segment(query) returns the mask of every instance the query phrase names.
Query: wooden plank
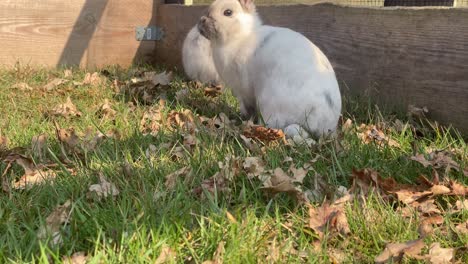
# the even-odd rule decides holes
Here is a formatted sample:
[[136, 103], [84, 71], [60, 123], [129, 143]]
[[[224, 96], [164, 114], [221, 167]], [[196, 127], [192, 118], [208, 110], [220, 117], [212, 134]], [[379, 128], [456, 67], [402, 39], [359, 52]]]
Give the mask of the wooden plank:
[[152, 1], [139, 0], [3, 0], [0, 3], [0, 43], [2, 47], [0, 51], [0, 64], [10, 65], [18, 61], [35, 65], [56, 66], [62, 64], [86, 66], [90, 67], [111, 64], [129, 65], [136, 59], [147, 59], [151, 57], [154, 51], [154, 42], [140, 42], [135, 40], [135, 27], [155, 24], [154, 15], [156, 8]]
[[[460, 8], [363, 8], [336, 6], [329, 4], [306, 5], [259, 7], [258, 10], [266, 24], [287, 27], [303, 33], [319, 46], [330, 59], [334, 66], [343, 91], [372, 97], [380, 101], [403, 109], [410, 104], [428, 107], [433, 118], [444, 124], [452, 124], [463, 131], [468, 133], [468, 34], [468, 23], [460, 23], [468, 20], [468, 9]], [[186, 33], [197, 21], [206, 8], [202, 6], [190, 7], [171, 5], [164, 5], [158, 8], [158, 24], [162, 26], [166, 32], [166, 37], [156, 45], [158, 62], [181, 68], [180, 50]]]

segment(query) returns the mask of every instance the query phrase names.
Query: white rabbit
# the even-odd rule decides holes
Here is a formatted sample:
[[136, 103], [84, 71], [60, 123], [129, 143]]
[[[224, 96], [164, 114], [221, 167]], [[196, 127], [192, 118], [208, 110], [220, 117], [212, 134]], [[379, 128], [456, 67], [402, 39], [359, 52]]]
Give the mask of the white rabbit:
[[241, 114], [249, 118], [259, 112], [267, 127], [283, 129], [286, 135], [293, 138], [296, 136], [309, 137], [309, 132], [319, 136], [335, 131], [341, 111], [341, 95], [334, 71], [329, 61], [322, 51], [301, 34], [286, 28], [267, 26], [263, 25], [257, 13], [253, 0], [216, 0], [211, 4], [206, 15], [201, 18], [198, 24], [198, 28], [201, 34], [210, 39], [216, 69], [224, 83], [231, 88], [233, 93], [239, 99]]
[[213, 62], [211, 45], [209, 40], [200, 34], [200, 33], [195, 25], [189, 32], [184, 40], [182, 52], [182, 58], [184, 70], [187, 76], [192, 80], [199, 81], [206, 84], [214, 85], [218, 85], [220, 79]]

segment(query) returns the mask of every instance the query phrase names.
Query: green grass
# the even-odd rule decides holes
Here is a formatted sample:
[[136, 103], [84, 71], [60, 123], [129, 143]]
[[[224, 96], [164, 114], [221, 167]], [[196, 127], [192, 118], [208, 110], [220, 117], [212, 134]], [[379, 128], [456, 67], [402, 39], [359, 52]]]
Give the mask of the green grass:
[[[218, 171], [218, 163], [230, 154], [240, 157], [263, 155], [268, 169], [284, 166], [281, 161], [290, 156], [298, 166], [313, 159], [319, 154], [320, 158], [313, 165], [318, 174], [324, 175], [331, 186], [348, 186], [352, 168], [374, 168], [384, 177], [393, 177], [400, 183], [413, 183], [420, 174], [431, 175], [431, 170], [409, 159], [414, 149], [421, 152], [428, 148], [454, 148], [459, 150], [458, 163], [468, 164], [466, 141], [454, 131], [440, 128], [426, 130], [424, 136], [416, 136], [410, 128], [399, 132], [392, 128], [388, 134], [400, 144], [400, 148], [388, 147], [380, 148], [373, 144], [363, 144], [354, 132], [346, 132], [342, 141], [345, 150], [338, 151], [333, 142], [310, 147], [305, 146], [293, 147], [280, 144], [266, 146], [264, 154], [252, 153], [240, 143], [239, 138], [229, 133], [210, 134], [201, 129], [197, 134], [198, 144], [180, 160], [172, 159], [170, 149], [158, 148], [161, 144], [181, 140], [180, 131], [163, 130], [156, 136], [142, 135], [138, 129], [142, 115], [150, 106], [138, 105], [131, 111], [125, 97], [115, 93], [110, 80], [101, 86], [84, 85], [76, 87], [66, 84], [51, 92], [42, 92], [39, 88], [55, 77], [63, 77], [63, 70], [35, 69], [27, 67], [0, 70], [0, 135], [8, 137], [11, 147], [25, 147], [28, 154], [32, 136], [44, 133], [49, 136], [49, 160], [59, 155], [59, 144], [55, 137], [54, 119], [61, 127], [72, 127], [83, 133], [88, 127], [103, 131], [118, 130], [122, 138], [107, 140], [93, 152], [87, 153], [86, 162], [74, 160], [75, 176], [62, 170], [53, 184], [38, 185], [29, 190], [14, 190], [0, 194], [0, 263], [60, 263], [61, 258], [83, 250], [90, 256], [89, 263], [154, 263], [164, 246], [168, 246], [176, 252], [176, 262], [200, 263], [212, 259], [220, 241], [225, 243], [224, 263], [262, 263], [271, 261], [273, 240], [279, 251], [281, 263], [330, 263], [328, 250], [335, 249], [344, 252], [345, 262], [372, 263], [388, 242], [404, 242], [418, 237], [418, 219], [404, 219], [390, 204], [384, 203], [377, 197], [368, 197], [364, 209], [356, 204], [350, 205], [346, 210], [351, 231], [350, 236], [326, 236], [317, 252], [312, 246], [317, 236], [307, 227], [308, 209], [287, 195], [266, 196], [259, 181], [249, 179], [242, 173], [229, 184], [231, 192], [203, 198], [194, 195], [191, 191]], [[182, 103], [173, 100], [175, 91], [187, 85], [177, 78], [173, 83], [164, 112], [187, 108], [198, 114], [213, 116], [222, 110], [233, 119], [240, 120], [236, 102], [228, 92], [217, 99], [208, 99], [198, 91], [192, 91], [192, 100]], [[354, 120], [353, 126], [383, 122], [390, 125], [397, 117], [405, 122], [405, 115], [377, 109], [373, 104], [354, 98], [346, 98], [343, 116]], [[37, 230], [56, 206], [70, 199], [72, 203], [70, 223], [63, 229], [63, 244], [57, 247], [37, 238]], [[98, 182], [98, 172], [102, 172], [121, 191], [117, 197], [100, 200], [87, 196], [89, 186]], [[46, 118], [43, 113], [65, 100], [68, 95], [83, 114], [80, 118]], [[426, 242], [440, 242], [443, 247], [464, 247], [468, 242], [468, 237], [437, 229]], [[187, 180], [179, 179], [174, 190], [166, 190], [164, 183], [166, 175], [185, 166], [191, 167], [195, 175]], [[95, 114], [105, 99], [109, 99], [117, 113], [115, 120], [102, 120]], [[468, 219], [468, 211], [453, 215], [444, 215], [445, 226], [451, 227]], [[122, 80], [128, 80], [136, 70], [108, 67], [108, 72]], [[9, 182], [24, 173], [19, 166], [15, 165], [5, 176]], [[453, 170], [446, 176], [468, 185], [468, 179], [461, 173]], [[12, 88], [12, 84], [26, 81], [34, 91], [23, 91]], [[86, 72], [73, 68], [73, 80], [81, 82]], [[468, 261], [467, 250], [458, 253], [456, 258], [464, 263]], [[313, 185], [313, 176], [309, 173], [304, 182], [305, 188]], [[157, 151], [146, 157], [145, 152], [150, 145], [157, 146]], [[123, 164], [131, 164], [131, 173], [124, 173]], [[225, 212], [231, 213], [238, 222], [230, 221]], [[6, 169], [6, 163], [0, 163], [0, 173]]]

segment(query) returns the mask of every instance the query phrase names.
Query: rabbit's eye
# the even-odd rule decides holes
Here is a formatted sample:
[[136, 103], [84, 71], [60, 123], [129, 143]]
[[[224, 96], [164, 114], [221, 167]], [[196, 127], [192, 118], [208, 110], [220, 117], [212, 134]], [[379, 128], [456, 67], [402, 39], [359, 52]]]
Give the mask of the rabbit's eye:
[[232, 16], [233, 12], [231, 9], [226, 9], [224, 12], [224, 16], [228, 16], [228, 17]]

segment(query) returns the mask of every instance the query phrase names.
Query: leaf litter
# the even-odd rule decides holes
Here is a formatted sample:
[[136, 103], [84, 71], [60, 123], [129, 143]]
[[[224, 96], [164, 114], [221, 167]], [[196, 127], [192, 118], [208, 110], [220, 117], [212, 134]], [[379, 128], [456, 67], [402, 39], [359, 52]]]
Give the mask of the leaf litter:
[[49, 236], [53, 237], [52, 238], [51, 243], [56, 246], [63, 243], [62, 233], [61, 231], [64, 226], [70, 221], [71, 209], [72, 202], [68, 199], [64, 204], [57, 206], [53, 211], [46, 219], [45, 226], [44, 225], [39, 228], [37, 235], [39, 239], [45, 239]]

